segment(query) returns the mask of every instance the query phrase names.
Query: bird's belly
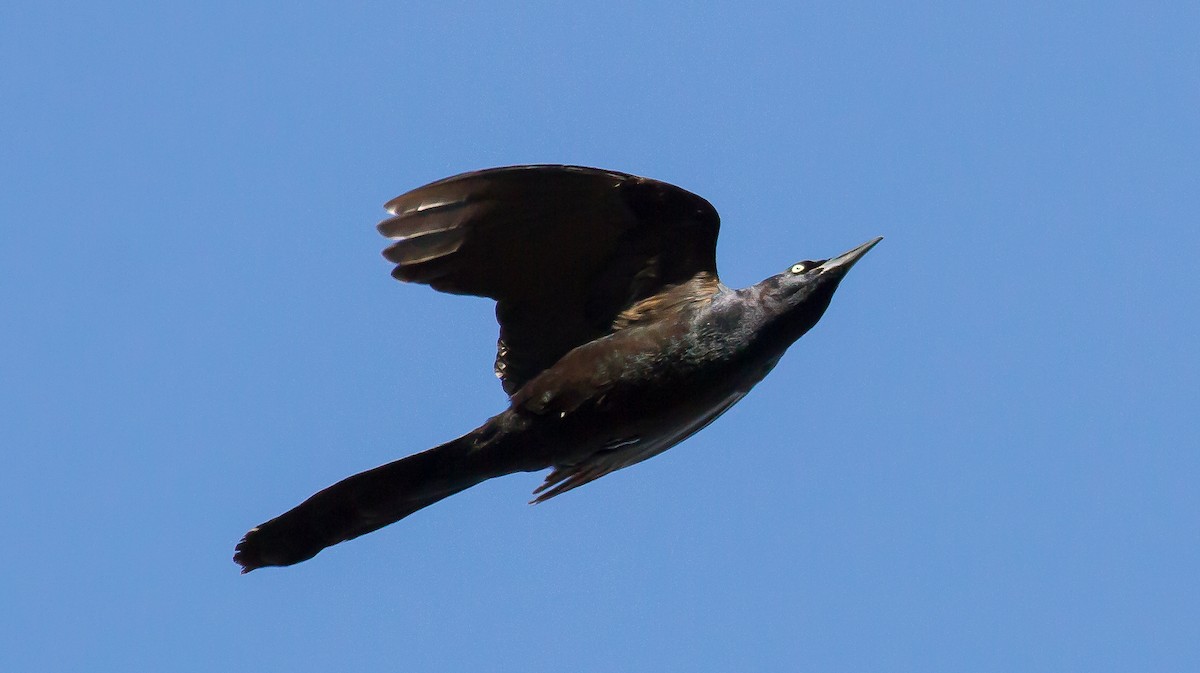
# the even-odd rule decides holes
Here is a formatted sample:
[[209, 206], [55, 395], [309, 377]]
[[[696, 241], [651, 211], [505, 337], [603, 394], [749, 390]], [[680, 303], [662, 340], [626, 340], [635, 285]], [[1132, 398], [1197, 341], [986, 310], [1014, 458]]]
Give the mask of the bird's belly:
[[748, 387], [718, 386], [695, 382], [678, 388], [668, 387], [648, 394], [644, 391], [614, 391], [598, 401], [592, 409], [584, 410], [572, 421], [591, 427], [594, 431], [588, 441], [577, 447], [571, 462], [604, 463], [607, 472], [640, 462], [669, 449], [704, 428], [748, 393]]
[[607, 413], [598, 406], [576, 417], [578, 421], [593, 417], [584, 427], [582, 432], [565, 432], [551, 464], [554, 468], [541, 487], [535, 491], [537, 503], [620, 469], [645, 460], [665, 451], [706, 426], [744, 395], [744, 391], [734, 391], [722, 397], [692, 397], [682, 404], [652, 405], [633, 410], [625, 406], [621, 414]]
[[621, 461], [623, 466], [642, 461], [666, 450], [685, 440], [711, 423], [744, 396], [745, 392], [735, 392], [698, 411], [692, 406], [684, 413], [677, 416], [669, 414], [657, 423], [648, 423], [645, 432], [616, 440], [615, 450], [628, 452], [627, 458]]
[[[590, 387], [591, 394], [580, 400], [569, 395], [525, 398], [550, 401], [539, 410], [525, 407], [519, 413], [529, 420], [528, 428], [537, 428], [541, 441], [535, 443], [545, 451], [529, 464], [554, 467], [537, 492], [539, 502], [622, 468], [635, 464], [665, 451], [702, 429], [740, 400], [774, 366], [775, 359], [732, 358], [697, 367], [663, 358], [656, 361], [658, 368], [625, 370], [610, 386]], [[552, 404], [558, 400], [570, 400], [570, 404], [555, 410]]]

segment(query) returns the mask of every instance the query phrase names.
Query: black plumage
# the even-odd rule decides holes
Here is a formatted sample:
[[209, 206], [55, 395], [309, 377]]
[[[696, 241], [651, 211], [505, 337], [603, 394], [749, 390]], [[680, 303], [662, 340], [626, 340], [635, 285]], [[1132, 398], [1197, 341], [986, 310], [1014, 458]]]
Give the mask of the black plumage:
[[397, 279], [428, 284], [439, 291], [493, 297], [500, 329], [495, 370], [511, 400], [508, 408], [470, 433], [439, 446], [346, 479], [318, 493], [291, 510], [249, 531], [237, 547], [234, 559], [246, 572], [262, 566], [293, 564], [310, 558], [322, 549], [388, 525], [432, 503], [488, 479], [516, 472], [553, 469], [536, 492], [538, 502], [665, 451], [713, 421], [767, 374], [790, 345], [818, 322], [843, 276], [880, 238], [831, 259], [802, 262], [751, 287], [733, 291], [719, 282], [714, 255], [720, 219], [707, 200], [680, 188], [651, 179], [594, 168], [541, 165], [490, 169], [447, 178], [402, 195], [386, 205], [392, 216], [379, 224], [379, 231], [396, 242], [384, 251]]

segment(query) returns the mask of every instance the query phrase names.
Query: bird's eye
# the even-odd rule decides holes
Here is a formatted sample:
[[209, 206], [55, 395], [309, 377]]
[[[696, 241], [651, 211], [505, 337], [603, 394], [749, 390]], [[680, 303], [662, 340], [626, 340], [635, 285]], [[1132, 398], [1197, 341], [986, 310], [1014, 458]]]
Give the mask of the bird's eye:
[[790, 270], [792, 274], [799, 274], [804, 272], [809, 267], [804, 263], [797, 263], [792, 266]]

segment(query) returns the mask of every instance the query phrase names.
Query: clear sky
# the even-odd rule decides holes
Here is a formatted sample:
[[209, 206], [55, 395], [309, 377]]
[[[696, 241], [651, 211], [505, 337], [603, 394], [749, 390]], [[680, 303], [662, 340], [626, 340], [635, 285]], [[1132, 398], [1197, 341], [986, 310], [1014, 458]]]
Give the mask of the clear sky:
[[[1182, 3], [803, 3], [647, 6], [641, 3], [33, 3], [0, 8], [0, 532], [0, 669], [7, 671], [999, 671], [1200, 671], [1200, 368], [1197, 356], [1200, 235], [1200, 4]], [[536, 507], [526, 505], [539, 474], [495, 480], [293, 568], [239, 575], [229, 556], [243, 532], [340, 478], [460, 435], [506, 405], [491, 368], [496, 330], [489, 303], [393, 282], [374, 227], [388, 198], [450, 173], [527, 161], [595, 165], [668, 180], [707, 197], [724, 216], [718, 258], [724, 281], [737, 287], [881, 235], [887, 238], [850, 273], [821, 324], [793, 348], [763, 384], [710, 428], [668, 453]]]

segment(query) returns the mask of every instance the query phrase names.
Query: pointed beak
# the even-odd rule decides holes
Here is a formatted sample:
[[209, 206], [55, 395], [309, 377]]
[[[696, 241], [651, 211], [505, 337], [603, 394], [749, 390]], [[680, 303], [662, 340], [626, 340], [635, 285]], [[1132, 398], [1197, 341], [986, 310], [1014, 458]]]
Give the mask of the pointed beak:
[[817, 268], [821, 269], [823, 274], [834, 272], [840, 277], [844, 275], [854, 264], [877, 244], [882, 240], [882, 237], [877, 237], [865, 243], [836, 257], [830, 259], [826, 261]]

